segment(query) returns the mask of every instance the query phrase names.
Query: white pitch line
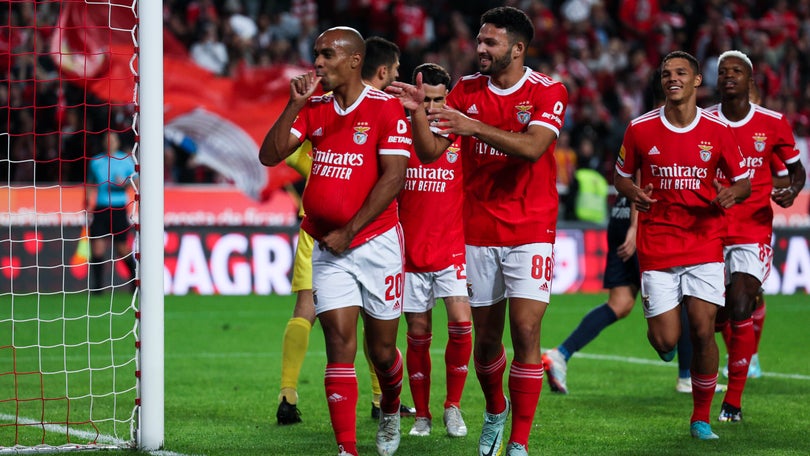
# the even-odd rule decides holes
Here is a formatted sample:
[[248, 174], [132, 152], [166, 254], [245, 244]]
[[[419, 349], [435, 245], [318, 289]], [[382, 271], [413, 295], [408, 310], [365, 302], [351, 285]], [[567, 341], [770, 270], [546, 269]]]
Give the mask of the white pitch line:
[[[625, 357], [613, 355], [608, 355], [592, 354], [577, 352], [572, 357], [598, 360], [622, 362], [632, 364], [641, 364], [662, 367], [669, 367], [674, 363], [666, 363], [662, 361], [649, 359], [630, 357]], [[810, 376], [799, 374], [789, 374], [763, 371], [762, 373], [763, 377], [768, 377], [790, 379], [801, 380], [810, 381]]]
[[[166, 355], [166, 358], [176, 359], [193, 358], [211, 359], [258, 358], [265, 359], [282, 355], [277, 351], [267, 351], [264, 352], [212, 353], [208, 352], [202, 353], [179, 353]], [[670, 367], [675, 363], [666, 363], [657, 359], [642, 358], [613, 355], [593, 354], [578, 352], [572, 356], [578, 358], [646, 365], [661, 367]], [[767, 372], [763, 371], [763, 377], [777, 378], [810, 381], [810, 375], [787, 373]], [[307, 355], [325, 357], [325, 351], [313, 350], [309, 350]], [[435, 348], [430, 350], [431, 354], [436, 355], [444, 355], [444, 350], [440, 348]], [[543, 347], [543, 351], [548, 350]]]
[[[55, 433], [64, 434], [69, 432], [71, 435], [79, 438], [98, 441], [104, 443], [115, 445], [124, 445], [125, 441], [114, 437], [102, 434], [98, 434], [91, 432], [69, 428], [63, 425], [51, 424], [45, 424], [43, 427], [47, 430]], [[16, 422], [23, 425], [33, 425], [40, 424], [41, 421], [23, 417], [18, 417], [4, 413], [0, 415], [0, 420], [4, 422]]]
[[[121, 447], [125, 446], [127, 442], [121, 439], [108, 435], [69, 428], [63, 425], [51, 424], [45, 424], [41, 426], [51, 433], [64, 434], [69, 433], [71, 436], [92, 441], [94, 440], [102, 444], [113, 445]], [[0, 421], [7, 422], [15, 422], [24, 425], [34, 425], [41, 424], [41, 421], [23, 417], [18, 417], [8, 414], [0, 413]], [[13, 448], [15, 454], [58, 452], [66, 450], [57, 446], [47, 448], [38, 447], [22, 448]], [[164, 450], [149, 451], [148, 454], [156, 456], [191, 456], [179, 453]]]

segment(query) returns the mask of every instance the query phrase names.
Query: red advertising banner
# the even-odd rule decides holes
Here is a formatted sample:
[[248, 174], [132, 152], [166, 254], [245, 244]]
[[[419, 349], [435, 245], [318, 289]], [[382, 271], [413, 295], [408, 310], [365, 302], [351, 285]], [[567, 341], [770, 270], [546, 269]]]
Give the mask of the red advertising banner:
[[[297, 226], [167, 226], [164, 241], [164, 292], [168, 295], [203, 294], [255, 295], [289, 294], [295, 246], [297, 241]], [[83, 231], [81, 226], [28, 226], [5, 227], [9, 237], [0, 239], [0, 294], [15, 293], [76, 292], [87, 289], [87, 256], [82, 253]], [[601, 291], [606, 243], [606, 232], [601, 229], [560, 229], [555, 250], [555, 272], [552, 291], [556, 294]], [[810, 248], [806, 229], [775, 229], [773, 270], [764, 286], [767, 294], [810, 293]], [[116, 284], [124, 283], [128, 273], [123, 264], [115, 263]]]
[[[232, 186], [183, 185], [164, 188], [164, 225], [169, 226], [288, 226], [297, 225], [297, 203], [289, 193], [280, 189], [270, 193], [264, 201], [257, 202]], [[0, 187], [0, 226], [85, 226], [88, 222], [85, 211], [85, 191], [82, 186], [74, 187]], [[137, 218], [137, 214], [132, 214], [133, 218]]]

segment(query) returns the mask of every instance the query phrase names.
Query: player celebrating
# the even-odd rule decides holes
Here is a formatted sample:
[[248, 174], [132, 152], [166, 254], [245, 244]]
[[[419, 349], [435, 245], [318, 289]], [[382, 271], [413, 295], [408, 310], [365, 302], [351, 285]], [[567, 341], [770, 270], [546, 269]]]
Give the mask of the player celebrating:
[[[297, 406], [298, 398], [297, 387], [299, 375], [308, 346], [310, 332], [316, 317], [312, 289], [312, 251], [314, 242], [311, 236], [300, 228], [294, 263], [292, 283], [292, 291], [297, 294], [293, 315], [288, 322], [284, 333], [282, 345], [281, 386], [278, 399], [279, 403], [276, 415], [278, 424], [282, 425], [295, 424], [301, 422], [300, 412]], [[398, 77], [400, 51], [396, 44], [380, 37], [371, 36], [365, 40], [366, 51], [361, 72], [364, 82], [381, 91]], [[308, 180], [312, 165], [311, 144], [306, 140], [295, 152], [285, 159], [286, 163]], [[379, 420], [381, 391], [373, 364], [368, 356], [368, 350], [364, 343], [364, 352], [369, 367], [372, 391], [371, 417]], [[401, 403], [400, 416], [415, 415], [415, 409]], [[300, 216], [306, 215], [302, 205]]]
[[773, 213], [770, 202], [772, 186], [771, 160], [781, 160], [786, 164], [790, 178], [790, 185], [786, 190], [775, 193], [773, 198], [780, 206], [789, 207], [805, 183], [805, 171], [800, 162], [791, 128], [783, 115], [750, 102], [753, 66], [750, 59], [742, 51], [725, 51], [718, 59], [718, 85], [721, 96], [721, 103], [706, 109], [730, 124], [735, 133], [746, 164], [750, 168], [751, 196], [745, 201], [727, 210], [728, 228], [725, 250], [726, 273], [730, 275], [726, 293], [726, 308], [722, 312], [724, 323], [730, 325], [730, 337], [728, 341], [728, 389], [723, 400], [719, 417], [720, 422], [736, 422], [742, 420], [741, 401], [752, 356], [756, 353], [756, 342], [752, 317], [758, 293], [770, 270], [773, 253], [771, 247]]
[[[432, 336], [432, 311], [437, 298], [443, 298], [447, 313], [449, 337], [445, 351], [447, 389], [443, 418], [448, 435], [455, 437], [466, 436], [467, 428], [460, 411], [460, 401], [467, 375], [467, 369], [472, 349], [472, 331], [471, 314], [466, 287], [465, 255], [462, 221], [462, 172], [458, 144], [454, 141], [439, 159], [430, 164], [422, 164], [414, 154], [410, 160], [405, 187], [399, 196], [399, 206], [405, 241], [405, 293], [404, 310], [408, 328], [406, 360], [410, 388], [417, 414], [410, 435], [425, 436], [430, 434], [432, 416], [429, 409], [431, 368], [430, 347]], [[425, 97], [422, 109], [441, 108], [445, 103], [451, 79], [446, 70], [439, 65], [428, 63], [415, 67], [414, 76], [421, 75]]]
[[[681, 330], [681, 305], [686, 306], [693, 346], [692, 377], [693, 410], [690, 422], [691, 436], [702, 440], [718, 438], [709, 425], [709, 413], [717, 382], [718, 350], [713, 333], [717, 308], [724, 306], [724, 288], [723, 237], [726, 225], [723, 211], [746, 198], [750, 193], [750, 181], [733, 133], [727, 124], [696, 106], [697, 88], [702, 81], [697, 60], [687, 52], [675, 51], [664, 57], [661, 67], [661, 82], [665, 97], [664, 106], [641, 116], [632, 121], [626, 132], [616, 165], [615, 188], [632, 201], [639, 212], [637, 243], [640, 268], [642, 301], [648, 325], [648, 340], [666, 362], [672, 360]], [[723, 187], [716, 180], [718, 166], [733, 183], [730, 187]], [[636, 186], [633, 176], [640, 169], [640, 183]]]
[[[423, 162], [431, 162], [442, 155], [455, 137], [460, 136], [464, 192], [463, 215], [469, 290], [475, 334], [474, 351], [475, 369], [487, 404], [479, 445], [479, 455], [499, 455], [503, 444], [503, 431], [509, 412], [513, 410], [513, 421], [507, 449], [508, 456], [526, 455], [528, 439], [542, 386], [543, 372], [540, 349], [541, 322], [549, 301], [553, 271], [553, 244], [555, 240], [558, 203], [553, 149], [564, 119], [568, 96], [563, 84], [524, 66], [527, 48], [534, 35], [533, 23], [524, 12], [512, 7], [497, 7], [483, 13], [477, 40], [480, 73], [461, 78], [451, 91], [444, 109], [418, 110], [425, 96], [421, 78], [417, 76], [415, 87], [395, 82], [390, 90], [402, 98], [404, 106], [412, 111], [415, 150]], [[510, 401], [503, 395], [503, 378], [506, 367], [506, 355], [502, 340], [508, 310], [514, 353], [508, 380]], [[431, 125], [441, 130], [442, 135], [433, 135]]]
[[[312, 256], [314, 308], [321, 322], [326, 343], [327, 362], [324, 381], [331, 421], [340, 453], [344, 455], [357, 455], [356, 428], [357, 380], [354, 364], [357, 348], [357, 323], [362, 309], [369, 350], [382, 389], [381, 414], [376, 442], [378, 454], [393, 455], [400, 443], [400, 396], [403, 368], [401, 355], [395, 346], [399, 319], [402, 309], [402, 244], [395, 197], [403, 187], [411, 145], [410, 126], [397, 99], [363, 83], [361, 72], [365, 45], [360, 33], [348, 27], [335, 27], [325, 31], [315, 40], [315, 70], [292, 78], [288, 104], [267, 134], [260, 149], [260, 161], [267, 166], [277, 165], [307, 139], [312, 143], [313, 164], [303, 203], [307, 211], [301, 227], [317, 241]], [[319, 82], [327, 96], [313, 96]]]

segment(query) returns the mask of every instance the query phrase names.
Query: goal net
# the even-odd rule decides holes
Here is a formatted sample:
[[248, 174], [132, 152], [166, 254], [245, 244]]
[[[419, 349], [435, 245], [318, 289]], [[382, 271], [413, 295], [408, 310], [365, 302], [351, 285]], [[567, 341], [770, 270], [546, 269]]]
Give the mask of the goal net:
[[[73, 0], [51, 1], [10, 0], [0, 7], [0, 234], [0, 453], [38, 452], [77, 449], [137, 446], [141, 393], [140, 384], [141, 310], [139, 306], [138, 245], [139, 179], [138, 20], [136, 0]], [[120, 91], [129, 93], [122, 101]]]

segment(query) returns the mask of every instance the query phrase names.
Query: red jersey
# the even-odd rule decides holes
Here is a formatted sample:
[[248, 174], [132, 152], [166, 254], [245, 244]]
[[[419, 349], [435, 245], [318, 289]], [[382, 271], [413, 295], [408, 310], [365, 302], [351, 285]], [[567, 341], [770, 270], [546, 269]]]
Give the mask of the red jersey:
[[[464, 208], [463, 212], [466, 244], [481, 246], [512, 246], [533, 243], [554, 243], [559, 202], [556, 186], [556, 166], [554, 152], [555, 140], [536, 162], [506, 155], [473, 136], [460, 138], [464, 179]], [[459, 111], [469, 117], [509, 132], [525, 132], [530, 125], [542, 125], [558, 134], [562, 126], [569, 95], [564, 85], [526, 67], [523, 78], [511, 88], [501, 89], [491, 84], [489, 77], [479, 73], [460, 79], [447, 97], [447, 106]]]
[[[303, 203], [307, 213], [300, 227], [317, 240], [334, 230], [345, 226], [361, 207], [380, 177], [379, 159], [380, 155], [402, 155], [410, 158], [412, 147], [411, 128], [398, 99], [366, 85], [365, 90], [351, 106], [343, 111], [331, 94], [311, 97], [294, 122], [291, 132], [301, 140], [309, 139], [312, 144], [312, 155], [313, 161], [309, 180], [303, 195]], [[398, 223], [397, 204], [395, 199], [383, 212], [359, 232], [351, 242], [350, 247], [355, 247], [390, 229]]]
[[[799, 152], [796, 148], [792, 129], [782, 114], [752, 103], [747, 116], [738, 122], [731, 122], [723, 116], [720, 104], [707, 108], [710, 113], [715, 114], [730, 125], [735, 134], [746, 164], [750, 170], [751, 194], [745, 201], [732, 207], [726, 211], [728, 218], [728, 232], [726, 241], [727, 245], [747, 244], [753, 243], [770, 245], [772, 233], [773, 212], [770, 200], [770, 195], [773, 185], [772, 171], [774, 162], [792, 163], [799, 160]], [[780, 170], [777, 163], [775, 170]]]
[[653, 184], [652, 198], [657, 200], [647, 212], [640, 212], [638, 217], [637, 247], [641, 271], [723, 261], [723, 238], [726, 228], [724, 213], [720, 207], [712, 203], [717, 194], [713, 182], [717, 175], [718, 167], [735, 181], [747, 177], [748, 172], [731, 128], [717, 117], [699, 108], [695, 119], [688, 127], [676, 128], [665, 119], [663, 107], [634, 119], [626, 131], [616, 165], [617, 173], [631, 179], [637, 170], [641, 170], [640, 188]]
[[463, 199], [462, 172], [458, 139], [445, 150], [440, 158], [429, 164], [422, 164], [415, 154], [411, 156], [404, 189], [399, 196], [399, 212], [405, 240], [405, 272], [434, 272], [442, 270], [450, 266], [463, 264], [465, 259], [465, 248], [462, 221], [462, 203]]

